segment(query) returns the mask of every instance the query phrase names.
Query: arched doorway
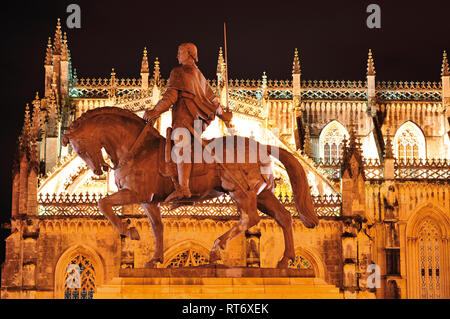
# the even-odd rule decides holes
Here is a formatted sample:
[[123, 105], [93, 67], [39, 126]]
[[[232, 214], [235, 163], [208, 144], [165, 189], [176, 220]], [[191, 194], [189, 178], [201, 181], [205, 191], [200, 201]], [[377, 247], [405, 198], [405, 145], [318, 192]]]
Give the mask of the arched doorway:
[[418, 240], [419, 252], [420, 285], [420, 297], [423, 299], [437, 299], [441, 298], [441, 281], [440, 276], [441, 264], [440, 259], [441, 251], [440, 242], [442, 235], [434, 220], [429, 219], [423, 221], [420, 227]]
[[449, 218], [432, 204], [428, 204], [425, 208], [418, 210], [410, 219], [407, 226], [407, 245], [406, 249], [407, 261], [407, 292], [408, 298], [419, 299], [432, 299], [449, 298], [450, 281], [449, 266], [449, 256], [448, 233], [450, 229]]

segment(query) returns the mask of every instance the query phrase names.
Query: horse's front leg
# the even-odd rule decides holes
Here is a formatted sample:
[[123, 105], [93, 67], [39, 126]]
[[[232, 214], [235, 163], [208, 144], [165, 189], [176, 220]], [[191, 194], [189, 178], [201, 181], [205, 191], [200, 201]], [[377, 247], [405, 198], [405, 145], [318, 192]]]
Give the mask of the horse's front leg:
[[145, 268], [156, 268], [158, 262], [162, 264], [164, 262], [163, 251], [163, 225], [160, 210], [158, 204], [154, 203], [145, 203], [141, 205], [144, 209], [148, 218], [149, 218], [151, 223], [153, 232], [155, 239], [155, 252], [151, 260], [145, 264]]
[[139, 240], [140, 236], [135, 227], [128, 228], [128, 224], [122, 221], [113, 211], [112, 207], [116, 205], [124, 205], [136, 203], [137, 201], [135, 193], [127, 189], [123, 189], [111, 195], [109, 195], [99, 200], [98, 205], [100, 209], [104, 216], [106, 216], [116, 230], [123, 236], [125, 236], [133, 240]]

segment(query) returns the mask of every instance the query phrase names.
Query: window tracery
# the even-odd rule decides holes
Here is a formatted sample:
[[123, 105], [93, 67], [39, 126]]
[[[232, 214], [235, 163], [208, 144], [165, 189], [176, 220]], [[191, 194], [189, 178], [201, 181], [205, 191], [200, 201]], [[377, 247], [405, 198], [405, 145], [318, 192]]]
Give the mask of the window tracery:
[[440, 237], [440, 232], [438, 228], [432, 220], [425, 220], [422, 225], [419, 232], [419, 246], [420, 280], [420, 291], [422, 299], [436, 299], [440, 298], [440, 249], [439, 245]]
[[171, 268], [192, 267], [199, 266], [201, 265], [208, 264], [209, 261], [207, 257], [192, 249], [188, 249], [178, 254], [174, 257], [173, 257], [169, 263], [168, 262], [167, 268]]
[[325, 162], [335, 161], [339, 160], [342, 156], [343, 148], [343, 143], [344, 137], [348, 139], [349, 135], [346, 129], [341, 124], [334, 120], [325, 127], [320, 135], [319, 141], [320, 153], [320, 157], [325, 159]]
[[91, 261], [83, 255], [79, 254], [72, 258], [69, 264], [67, 265], [64, 280], [64, 299], [92, 299], [94, 294], [96, 290], [96, 283], [95, 285], [96, 275], [95, 270]]
[[312, 265], [309, 260], [302, 256], [296, 256], [295, 260], [293, 262], [292, 259], [289, 263], [289, 268], [298, 269], [313, 269], [312, 266]]
[[422, 132], [420, 130], [416, 125], [410, 122], [407, 122], [400, 127], [396, 134], [394, 140], [395, 150], [397, 154], [397, 158], [403, 161], [410, 161], [421, 158], [425, 158], [425, 139]]

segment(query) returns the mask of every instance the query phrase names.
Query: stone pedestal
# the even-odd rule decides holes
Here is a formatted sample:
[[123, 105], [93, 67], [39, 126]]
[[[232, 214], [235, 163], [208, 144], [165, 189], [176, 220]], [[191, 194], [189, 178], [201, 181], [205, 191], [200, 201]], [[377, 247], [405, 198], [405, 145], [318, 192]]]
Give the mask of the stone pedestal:
[[190, 268], [164, 269], [121, 269], [119, 277], [102, 286], [98, 287], [94, 298], [101, 299], [113, 299], [117, 298], [126, 299], [256, 299], [314, 299], [318, 298], [333, 299], [342, 299], [343, 295], [339, 292], [339, 288], [328, 284], [320, 278], [314, 278], [313, 270], [303, 269], [285, 269], [236, 267], [230, 268], [208, 267], [194, 267]]

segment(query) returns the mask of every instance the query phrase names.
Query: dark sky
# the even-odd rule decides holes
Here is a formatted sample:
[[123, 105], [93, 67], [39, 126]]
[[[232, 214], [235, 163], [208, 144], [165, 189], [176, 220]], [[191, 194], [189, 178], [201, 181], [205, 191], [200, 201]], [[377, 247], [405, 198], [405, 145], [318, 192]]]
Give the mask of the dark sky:
[[[223, 43], [223, 21], [228, 25], [228, 54], [230, 78], [259, 79], [265, 70], [270, 79], [290, 79], [294, 47], [299, 48], [303, 79], [332, 80], [364, 80], [368, 48], [373, 50], [378, 80], [439, 81], [443, 49], [450, 49], [449, 1], [355, 0], [351, 1], [221, 1], [133, 1], [33, 1], [15, 0], [1, 3], [2, 47], [1, 53], [2, 101], [1, 131], [2, 135], [1, 180], [2, 184], [0, 222], [8, 221], [10, 214], [11, 190], [11, 162], [16, 140], [22, 124], [25, 105], [33, 99], [36, 91], [43, 92], [43, 64], [47, 39], [54, 34], [57, 16], [61, 18], [63, 30], [67, 31], [73, 64], [77, 69], [79, 77], [107, 77], [114, 66], [118, 77], [139, 77], [143, 46], [148, 47], [151, 64], [157, 55], [161, 63], [162, 76], [167, 77], [171, 68], [175, 66], [177, 45], [187, 41], [196, 43], [199, 50], [199, 67], [208, 78], [215, 78], [218, 49]], [[71, 2], [81, 6], [81, 29], [66, 30], [65, 22], [67, 17], [66, 8]], [[381, 29], [369, 29], [366, 25], [366, 8], [371, 2], [381, 6]]]

